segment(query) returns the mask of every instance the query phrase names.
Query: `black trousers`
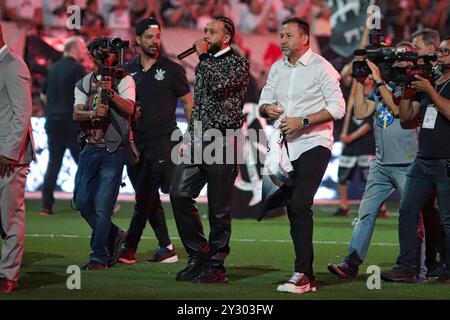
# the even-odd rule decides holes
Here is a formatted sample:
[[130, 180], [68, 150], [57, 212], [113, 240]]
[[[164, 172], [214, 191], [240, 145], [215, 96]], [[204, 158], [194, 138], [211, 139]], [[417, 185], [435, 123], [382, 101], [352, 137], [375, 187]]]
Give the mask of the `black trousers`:
[[325, 147], [319, 146], [304, 153], [296, 160], [292, 162], [296, 176], [291, 201], [287, 208], [290, 222], [290, 231], [294, 246], [296, 258], [295, 261], [295, 271], [306, 274], [310, 278], [314, 279], [313, 264], [314, 255], [313, 250], [313, 213], [311, 209], [314, 197], [319, 187], [331, 156], [331, 151]]
[[52, 212], [54, 201], [54, 196], [53, 194], [55, 189], [58, 176], [62, 163], [66, 149], [69, 149], [76, 163], [78, 163], [80, 151], [79, 149], [76, 132], [75, 134], [65, 133], [47, 132], [47, 138], [49, 153], [49, 160], [43, 183], [42, 192], [42, 200], [41, 209], [48, 212]]
[[[223, 268], [224, 262], [230, 251], [231, 223], [232, 218], [231, 211], [233, 186], [237, 176], [238, 168], [237, 164], [203, 164], [180, 164], [175, 169], [170, 194], [171, 202], [179, 234], [189, 257], [193, 259], [205, 260], [213, 268]], [[208, 212], [210, 229], [209, 240], [205, 238], [202, 224], [195, 200], [207, 182]]]
[[[136, 194], [135, 199], [136, 201], [134, 213], [128, 231], [125, 247], [136, 251], [147, 221], [149, 222], [154, 232], [160, 247], [165, 247], [171, 244], [165, 217], [165, 213], [161, 203], [159, 191], [160, 186], [169, 183], [163, 182], [171, 180], [174, 167], [170, 159], [170, 148], [175, 145], [169, 139], [161, 139], [154, 141], [139, 145], [142, 160], [135, 166], [127, 166], [127, 171]], [[162, 189], [168, 189], [167, 185]]]
[[425, 247], [426, 245], [425, 253], [426, 255], [425, 264], [428, 270], [431, 271], [435, 269], [438, 264], [437, 257], [437, 253], [439, 253], [441, 263], [446, 262], [445, 243], [445, 233], [443, 229], [439, 213], [434, 207], [434, 205], [436, 198], [436, 193], [433, 193], [422, 210], [423, 219], [425, 231]]

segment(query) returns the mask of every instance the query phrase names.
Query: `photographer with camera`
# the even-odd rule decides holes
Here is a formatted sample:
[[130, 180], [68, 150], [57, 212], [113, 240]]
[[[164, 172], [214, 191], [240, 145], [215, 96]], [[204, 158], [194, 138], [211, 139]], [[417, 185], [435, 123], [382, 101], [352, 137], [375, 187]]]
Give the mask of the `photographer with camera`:
[[98, 38], [91, 42], [88, 47], [94, 62], [94, 71], [87, 75], [77, 83], [75, 90], [75, 101], [73, 119], [80, 124], [86, 144], [80, 154], [77, 173], [75, 180], [74, 203], [92, 229], [91, 244], [92, 253], [89, 261], [82, 269], [87, 270], [93, 270], [104, 269], [115, 264], [118, 258], [120, 246], [126, 238], [126, 232], [120, 229], [111, 222], [114, 205], [117, 199], [122, 177], [123, 168], [126, 161], [126, 138], [131, 140], [132, 135], [129, 122], [135, 111], [135, 83], [132, 77], [119, 68], [120, 50], [127, 45], [119, 39]]
[[416, 244], [417, 238], [415, 234], [418, 224], [419, 212], [433, 191], [436, 192], [441, 220], [444, 228], [446, 239], [445, 247], [447, 260], [437, 278], [442, 282], [450, 283], [450, 266], [448, 262], [450, 255], [450, 146], [449, 141], [450, 135], [450, 39], [448, 36], [440, 45], [438, 52], [438, 65], [442, 74], [435, 82], [435, 86], [427, 79], [416, 75], [416, 81], [411, 82], [411, 88], [415, 91], [421, 92], [420, 101], [413, 100], [411, 92], [407, 90], [400, 103], [400, 120], [405, 124], [414, 121], [420, 113], [423, 120], [419, 134], [419, 149], [418, 154], [407, 174], [404, 195], [401, 201], [399, 210], [400, 216], [399, 226], [400, 246], [400, 252], [396, 265], [392, 271], [382, 273], [382, 279], [387, 281], [404, 282], [410, 282], [416, 280]]
[[[374, 89], [368, 98], [364, 98], [364, 85], [365, 77], [356, 77], [357, 82], [355, 94], [355, 106], [354, 110], [356, 118], [363, 119], [371, 115], [375, 116], [373, 127], [376, 146], [375, 160], [371, 162], [365, 191], [359, 209], [358, 220], [354, 227], [348, 254], [343, 263], [337, 264], [329, 264], [328, 268], [330, 272], [346, 279], [356, 278], [359, 267], [366, 257], [378, 213], [383, 202], [397, 189], [403, 197], [406, 174], [416, 154], [418, 134], [415, 129], [406, 129], [402, 128], [399, 117], [399, 107], [394, 101], [396, 96], [401, 96], [401, 87], [393, 83], [387, 83], [383, 81], [379, 67], [364, 57], [358, 57], [359, 60], [366, 60], [371, 72], [371, 76], [376, 84]], [[396, 46], [398, 50], [412, 51], [415, 47], [410, 43], [403, 42]], [[405, 67], [413, 63], [406, 61], [401, 61], [394, 64], [394, 66]], [[417, 238], [417, 226], [415, 233]]]
[[[445, 234], [441, 225], [439, 214], [435, 206], [436, 198], [436, 194], [432, 193], [422, 211], [425, 233], [425, 264], [428, 270], [428, 275], [433, 276], [435, 271], [437, 272], [445, 258]], [[435, 30], [427, 28], [414, 32], [411, 36], [412, 42], [416, 48], [419, 55], [423, 56], [437, 53], [440, 43], [441, 43], [439, 33]], [[435, 68], [433, 72], [435, 80], [440, 77], [440, 73], [439, 68]], [[436, 62], [430, 60], [430, 64], [434, 66]], [[440, 261], [437, 261], [437, 253], [439, 253]]]

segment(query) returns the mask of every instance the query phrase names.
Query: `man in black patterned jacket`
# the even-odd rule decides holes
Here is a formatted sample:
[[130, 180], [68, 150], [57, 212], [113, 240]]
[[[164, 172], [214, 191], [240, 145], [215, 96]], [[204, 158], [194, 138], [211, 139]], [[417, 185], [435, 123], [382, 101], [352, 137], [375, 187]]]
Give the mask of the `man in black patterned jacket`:
[[[226, 131], [229, 133], [241, 128], [243, 123], [243, 102], [249, 82], [249, 64], [247, 60], [236, 55], [230, 47], [234, 34], [234, 24], [229, 18], [218, 16], [212, 18], [205, 28], [204, 38], [197, 40], [194, 44], [200, 61], [196, 68], [196, 81], [194, 93], [194, 106], [188, 129], [189, 143], [181, 148], [179, 154], [185, 160], [175, 168], [170, 195], [177, 226], [183, 244], [189, 256], [187, 267], [180, 271], [176, 277], [177, 281], [190, 281], [198, 283], [227, 283], [224, 262], [230, 251], [229, 244], [231, 233], [231, 210], [233, 186], [237, 175], [237, 164], [234, 158], [230, 161], [224, 161], [230, 154], [234, 155], [236, 140], [224, 138]], [[209, 242], [205, 237], [199, 213], [195, 205], [195, 199], [207, 182], [208, 184], [208, 209], [210, 228]], [[212, 143], [219, 147], [212, 162], [207, 159]], [[201, 161], [196, 157], [201, 150]]]

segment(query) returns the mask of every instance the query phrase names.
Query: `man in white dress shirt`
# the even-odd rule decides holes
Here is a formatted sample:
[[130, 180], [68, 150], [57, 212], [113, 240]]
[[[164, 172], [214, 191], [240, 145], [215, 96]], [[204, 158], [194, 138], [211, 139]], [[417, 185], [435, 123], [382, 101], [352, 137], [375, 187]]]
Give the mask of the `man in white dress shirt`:
[[295, 183], [290, 202], [287, 207], [296, 257], [294, 274], [286, 283], [278, 287], [278, 291], [297, 293], [316, 292], [315, 279], [313, 269], [313, 248], [312, 241], [313, 227], [312, 206], [314, 197], [319, 187], [331, 155], [331, 151], [333, 143], [333, 121], [342, 118], [345, 112], [345, 104], [339, 83], [340, 77], [338, 73], [329, 62], [319, 55], [311, 51], [309, 43], [309, 24], [301, 19], [296, 17], [284, 21], [280, 34], [281, 46], [284, 57], [276, 62], [271, 68], [267, 82], [262, 92], [259, 103], [260, 115], [271, 120], [282, 118], [281, 129], [286, 137], [288, 147], [289, 157], [295, 170]]

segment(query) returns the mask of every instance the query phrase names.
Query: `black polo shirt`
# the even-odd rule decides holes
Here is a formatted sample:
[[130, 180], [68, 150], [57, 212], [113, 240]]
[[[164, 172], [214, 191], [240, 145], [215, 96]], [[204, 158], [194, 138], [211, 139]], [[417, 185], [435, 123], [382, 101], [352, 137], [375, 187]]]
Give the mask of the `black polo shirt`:
[[47, 132], [69, 133], [70, 134], [77, 131], [78, 127], [73, 120], [74, 94], [75, 83], [82, 78], [86, 73], [85, 68], [70, 57], [63, 57], [52, 66], [48, 73], [44, 84], [43, 91], [47, 98], [47, 103], [45, 107], [46, 127]]
[[140, 61], [141, 57], [138, 56], [126, 64], [124, 68], [134, 79], [136, 83], [136, 95], [142, 110], [142, 116], [138, 121], [135, 133], [137, 142], [163, 136], [170, 136], [177, 127], [176, 116], [176, 109], [178, 102], [178, 98], [183, 96], [189, 93], [190, 89], [184, 69], [178, 64], [164, 56], [160, 55], [155, 64], [146, 72], [144, 71]]

